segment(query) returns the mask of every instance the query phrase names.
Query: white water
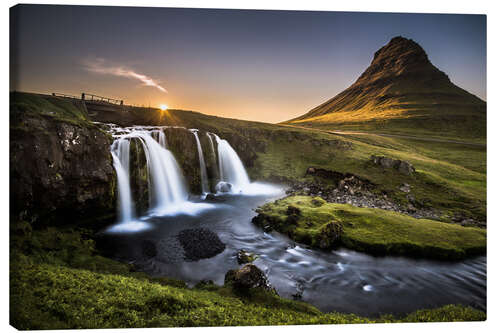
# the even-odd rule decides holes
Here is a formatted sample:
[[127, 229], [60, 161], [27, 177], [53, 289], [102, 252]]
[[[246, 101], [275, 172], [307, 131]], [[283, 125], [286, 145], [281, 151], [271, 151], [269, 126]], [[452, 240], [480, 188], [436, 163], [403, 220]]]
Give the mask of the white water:
[[198, 135], [198, 130], [194, 129], [191, 129], [193, 130], [189, 130], [194, 134], [196, 140], [199, 159], [201, 183], [202, 195], [204, 195], [210, 192], [208, 180], [206, 164], [204, 158], [203, 152], [200, 141]]
[[[115, 140], [111, 146], [114, 167], [117, 175], [119, 223], [107, 230], [114, 232], [130, 232], [139, 231], [152, 227], [149, 223], [142, 221], [152, 216], [161, 216], [182, 214], [195, 215], [204, 210], [214, 208], [216, 204], [189, 202], [189, 194], [180, 168], [174, 156], [167, 148], [165, 132], [166, 127], [148, 126], [138, 126], [122, 128], [109, 123], [109, 128]], [[230, 183], [230, 193], [234, 194], [255, 195], [269, 194], [281, 191], [276, 186], [259, 183], [251, 183], [242, 162], [235, 151], [227, 141], [212, 133], [206, 133], [210, 140], [212, 151], [219, 164], [219, 184]], [[135, 205], [133, 200], [130, 181], [130, 140], [136, 140], [143, 148], [148, 175], [149, 210], [148, 215], [137, 219], [134, 210]], [[195, 137], [198, 151], [202, 191], [205, 195], [210, 192], [207, 170], [202, 148], [198, 134], [198, 130], [192, 129], [191, 131]], [[217, 157], [214, 145], [212, 135], [216, 138], [217, 145]]]
[[151, 134], [154, 139], [159, 143], [161, 147], [166, 149], [167, 148], [166, 143], [166, 139], [165, 134], [163, 129], [158, 129], [160, 130], [155, 130], [151, 131]]
[[232, 186], [232, 192], [244, 192], [242, 191], [250, 185], [250, 181], [242, 162], [237, 154], [228, 142], [214, 134], [217, 143], [218, 155], [219, 169], [220, 181], [230, 183]]
[[151, 227], [147, 222], [137, 221], [133, 211], [134, 204], [131, 193], [130, 180], [130, 140], [135, 139], [142, 144], [146, 160], [148, 175], [149, 203], [149, 216], [160, 216], [180, 214], [196, 214], [200, 211], [213, 207], [213, 205], [204, 203], [195, 203], [188, 201], [188, 193], [181, 170], [174, 156], [166, 147], [166, 141], [163, 128], [153, 127], [143, 127], [121, 128], [112, 125], [110, 128], [115, 138], [111, 148], [113, 159], [113, 164], [117, 174], [118, 190], [118, 207], [119, 223], [107, 230], [113, 232], [131, 232], [143, 230]]
[[115, 140], [111, 147], [111, 152], [113, 160], [113, 165], [117, 173], [118, 199], [119, 220], [122, 222], [130, 221], [133, 216], [133, 209], [130, 186], [129, 175], [129, 156], [130, 142], [127, 140]]

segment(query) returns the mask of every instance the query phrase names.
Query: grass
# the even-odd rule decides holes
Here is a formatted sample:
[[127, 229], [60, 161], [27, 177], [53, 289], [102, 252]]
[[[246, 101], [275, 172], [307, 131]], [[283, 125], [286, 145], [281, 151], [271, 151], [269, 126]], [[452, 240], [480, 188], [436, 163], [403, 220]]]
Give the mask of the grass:
[[80, 126], [90, 126], [92, 125], [88, 119], [85, 110], [80, 101], [46, 95], [18, 92], [12, 92], [10, 95], [10, 105], [11, 127], [23, 128], [22, 118], [27, 115], [34, 117], [46, 117]]
[[[403, 255], [442, 259], [461, 259], [467, 256], [486, 253], [486, 233], [484, 229], [462, 226], [422, 219], [416, 219], [406, 215], [386, 210], [366, 208], [359, 208], [344, 204], [326, 203], [323, 199], [306, 196], [291, 196], [262, 206], [257, 210], [261, 219], [260, 224], [268, 224], [274, 229], [287, 234], [296, 241], [317, 247], [325, 232], [326, 225], [333, 220], [338, 222], [344, 227], [339, 244], [354, 250], [381, 255]], [[287, 210], [290, 206], [300, 209], [300, 214], [296, 222], [289, 222]]]
[[402, 317], [387, 315], [377, 318], [365, 318], [353, 314], [323, 313], [307, 303], [283, 299], [271, 293], [260, 290], [245, 296], [237, 295], [228, 287], [202, 286], [188, 290], [183, 282], [166, 278], [152, 278], [142, 273], [131, 272], [129, 265], [101, 257], [94, 249], [93, 241], [87, 238], [85, 231], [49, 229], [33, 232], [27, 223], [13, 226], [13, 234], [11, 238], [10, 310], [11, 324], [19, 329], [54, 329], [201, 326], [320, 324], [433, 321], [481, 321], [487, 319], [484, 312], [461, 305], [449, 305], [435, 309], [421, 310]]

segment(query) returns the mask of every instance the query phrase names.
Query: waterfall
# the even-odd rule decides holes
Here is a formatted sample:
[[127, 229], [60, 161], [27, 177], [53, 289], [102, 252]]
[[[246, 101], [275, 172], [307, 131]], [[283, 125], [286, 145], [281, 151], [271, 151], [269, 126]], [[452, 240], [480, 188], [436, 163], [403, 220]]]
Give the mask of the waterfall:
[[153, 130], [151, 133], [151, 134], [155, 140], [159, 143], [161, 147], [166, 148], [166, 138], [163, 129], [158, 129], [160, 130]]
[[210, 192], [209, 187], [207, 172], [206, 166], [204, 158], [203, 152], [200, 141], [198, 135], [198, 130], [194, 129], [191, 129], [193, 130], [189, 130], [194, 134], [196, 140], [199, 159], [200, 169], [201, 186], [202, 192], [203, 195]]
[[118, 211], [119, 218], [122, 223], [131, 221], [133, 217], [133, 208], [130, 185], [129, 174], [129, 159], [130, 143], [128, 140], [120, 139], [113, 142], [111, 149], [111, 152], [113, 160], [113, 165], [116, 171], [118, 187]]
[[[206, 132], [207, 137], [209, 138], [212, 155], [212, 159], [213, 165], [215, 165], [217, 168], [217, 156], [216, 154], [214, 145], [213, 140], [211, 134], [214, 135], [216, 135], [208, 132]], [[221, 177], [220, 176], [219, 174], [217, 178]]]
[[[250, 183], [248, 176], [242, 162], [237, 154], [228, 142], [214, 134], [216, 139], [218, 152], [219, 172], [221, 183], [227, 183], [231, 184], [231, 192], [240, 192], [247, 188]], [[222, 186], [218, 186], [220, 190]]]
[[124, 137], [133, 138], [138, 138], [142, 144], [145, 153], [150, 185], [150, 206], [155, 211], [162, 211], [167, 210], [174, 205], [187, 201], [188, 193], [184, 183], [181, 171], [172, 153], [168, 150], [164, 148], [157, 142], [153, 139], [149, 132], [137, 131], [129, 134]]
[[[108, 129], [115, 139], [110, 148], [117, 179], [119, 224], [109, 227], [108, 232], [131, 232], [144, 230], [152, 227], [151, 223], [140, 221], [148, 217], [141, 217], [139, 221], [135, 215], [130, 180], [130, 144], [131, 140], [142, 146], [146, 163], [148, 182], [149, 204], [149, 214], [155, 216], [178, 214], [185, 214], [194, 215], [203, 210], [215, 208], [216, 204], [188, 201], [189, 194], [180, 168], [173, 154], [166, 147], [165, 126], [138, 126], [122, 128], [110, 124]], [[207, 133], [214, 159], [218, 160], [220, 180], [216, 187], [217, 192], [224, 192], [241, 193], [247, 195], [260, 195], [275, 192], [275, 188], [268, 185], [250, 182], [244, 166], [237, 154], [228, 142], [212, 133]], [[206, 165], [197, 129], [193, 129], [189, 131], [195, 136], [198, 152], [202, 192], [206, 195], [210, 190]], [[215, 149], [212, 134], [217, 143], [217, 155]]]

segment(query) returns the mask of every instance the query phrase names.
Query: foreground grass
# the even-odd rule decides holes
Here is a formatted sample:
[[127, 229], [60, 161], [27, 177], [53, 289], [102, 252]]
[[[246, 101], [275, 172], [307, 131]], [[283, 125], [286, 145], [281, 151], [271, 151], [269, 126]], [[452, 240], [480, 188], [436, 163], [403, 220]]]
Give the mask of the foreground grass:
[[378, 318], [364, 318], [352, 314], [324, 313], [306, 303], [283, 299], [271, 293], [259, 291], [243, 296], [235, 294], [230, 287], [208, 285], [188, 289], [182, 281], [165, 278], [152, 278], [142, 273], [131, 271], [129, 265], [101, 257], [95, 252], [93, 241], [84, 236], [86, 232], [51, 229], [33, 232], [25, 225], [15, 228], [19, 233], [11, 237], [10, 309], [11, 324], [19, 329], [109, 328], [141, 327], [201, 326], [256, 325], [321, 324], [438, 321], [479, 321], [487, 319], [484, 312], [460, 305], [450, 305], [434, 309], [417, 311], [404, 317], [385, 316]]
[[[406, 215], [386, 210], [354, 207], [344, 204], [326, 203], [323, 199], [306, 196], [291, 196], [260, 207], [257, 211], [262, 219], [274, 229], [287, 234], [296, 241], [318, 247], [329, 221], [336, 221], [342, 225], [343, 231], [340, 241], [343, 246], [356, 250], [376, 254], [388, 254], [445, 259], [461, 259], [467, 256], [485, 253], [486, 249], [486, 230], [478, 228], [461, 226], [423, 219], [416, 219]], [[287, 211], [290, 206], [300, 209], [300, 214], [296, 221], [289, 221]]]

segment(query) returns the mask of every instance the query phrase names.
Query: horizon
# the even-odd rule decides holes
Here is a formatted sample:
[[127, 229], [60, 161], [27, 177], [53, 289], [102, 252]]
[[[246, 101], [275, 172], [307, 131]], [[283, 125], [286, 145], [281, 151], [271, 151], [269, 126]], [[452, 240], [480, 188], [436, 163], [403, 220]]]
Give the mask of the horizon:
[[85, 92], [124, 100], [125, 104], [159, 107], [166, 104], [171, 109], [191, 111], [222, 117], [271, 123], [277, 123], [300, 116], [349, 87], [369, 65], [375, 52], [397, 35], [414, 40], [423, 47], [433, 65], [447, 74], [453, 83], [486, 101], [486, 16], [465, 14], [414, 14], [392, 13], [215, 9], [39, 5], [18, 5], [11, 8], [11, 42], [11, 72], [17, 72], [10, 79], [10, 90], [44, 93], [56, 92], [78, 95]]

